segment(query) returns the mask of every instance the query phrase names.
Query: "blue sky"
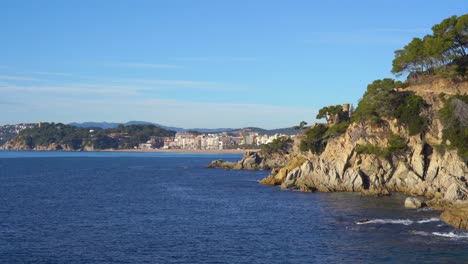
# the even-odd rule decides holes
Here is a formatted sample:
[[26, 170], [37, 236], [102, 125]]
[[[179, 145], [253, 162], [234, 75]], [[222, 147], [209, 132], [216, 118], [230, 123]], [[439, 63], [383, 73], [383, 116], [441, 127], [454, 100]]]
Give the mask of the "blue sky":
[[86, 1], [2, 0], [0, 7], [0, 124], [47, 121], [60, 122], [104, 121], [119, 122], [142, 120], [180, 127], [241, 127], [252, 126], [275, 128], [293, 126], [304, 120], [310, 123], [315, 122], [316, 113], [322, 106], [347, 102], [356, 104], [370, 82], [378, 78], [393, 77], [390, 72], [394, 51], [402, 47], [414, 37], [421, 37], [429, 33], [432, 26], [448, 16], [465, 14], [468, 9], [467, 1], [414, 0], [410, 1], [382, 1], [234, 0]]

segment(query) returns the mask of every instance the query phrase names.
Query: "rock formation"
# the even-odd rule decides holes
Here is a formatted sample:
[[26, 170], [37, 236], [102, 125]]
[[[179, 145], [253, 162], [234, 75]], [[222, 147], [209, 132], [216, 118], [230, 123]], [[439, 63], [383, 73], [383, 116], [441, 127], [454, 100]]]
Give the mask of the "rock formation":
[[[398, 120], [385, 119], [378, 123], [374, 123], [362, 121], [350, 124], [345, 133], [329, 140], [323, 152], [317, 154], [299, 151], [297, 147], [298, 136], [285, 165], [281, 167], [260, 166], [260, 164], [268, 164], [268, 159], [261, 159], [257, 166], [248, 166], [257, 169], [273, 169], [268, 177], [259, 182], [269, 185], [279, 185], [283, 188], [290, 189], [297, 189], [308, 192], [317, 190], [323, 192], [346, 191], [360, 192], [367, 195], [387, 195], [391, 192], [403, 192], [409, 195], [425, 196], [429, 198], [442, 199], [451, 202], [468, 200], [468, 184], [465, 179], [468, 172], [467, 162], [457, 154], [457, 150], [453, 149], [438, 150], [437, 147], [441, 144], [443, 127], [438, 115], [438, 111], [443, 105], [443, 99], [438, 95], [443, 92], [448, 95], [461, 94], [468, 94], [468, 82], [456, 84], [443, 80], [438, 80], [432, 83], [410, 87], [403, 91], [412, 92], [422, 97], [428, 106], [424, 114], [428, 117], [429, 122], [428, 129], [422, 134], [410, 135], [406, 127], [399, 125]], [[404, 151], [388, 156], [361, 153], [355, 150], [358, 146], [369, 145], [383, 148], [387, 145], [391, 134], [397, 135], [406, 141], [406, 147]], [[449, 219], [449, 215], [454, 215], [452, 219], [467, 217], [468, 209], [460, 211], [465, 213], [455, 214], [453, 210], [444, 212], [442, 220]], [[245, 168], [246, 157], [241, 161], [231, 167], [239, 169]], [[460, 224], [456, 224], [457, 227], [467, 227], [466, 218]], [[451, 219], [449, 223], [460, 222]], [[256, 157], [262, 157], [261, 151]]]
[[285, 155], [276, 154], [278, 155], [265, 155], [265, 153], [252, 151], [247, 151], [244, 155], [239, 161], [235, 162], [226, 162], [222, 160], [215, 160], [206, 166], [206, 168], [221, 168], [225, 169], [248, 170], [266, 170], [283, 167], [288, 163], [288, 157]]
[[457, 228], [468, 229], [468, 203], [464, 202], [466, 203], [461, 203], [448, 208], [440, 215], [441, 219], [451, 225]]

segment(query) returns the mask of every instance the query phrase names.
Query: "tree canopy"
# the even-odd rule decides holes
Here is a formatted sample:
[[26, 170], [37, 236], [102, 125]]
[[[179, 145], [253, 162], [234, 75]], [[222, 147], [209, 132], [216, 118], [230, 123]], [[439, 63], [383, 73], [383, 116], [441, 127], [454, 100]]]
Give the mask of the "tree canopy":
[[[468, 14], [460, 16], [454, 16], [444, 19], [441, 23], [437, 24], [432, 27], [432, 34], [427, 35], [422, 38], [414, 38], [402, 49], [395, 51], [395, 57], [392, 63], [392, 71], [396, 76], [400, 76], [406, 73], [412, 76], [418, 77], [424, 73], [444, 72], [463, 77], [467, 75], [466, 66], [466, 61], [468, 45]], [[446, 67], [451, 65], [454, 67]]]
[[365, 92], [363, 97], [359, 102], [358, 106], [351, 117], [351, 121], [368, 120], [378, 123], [384, 117], [397, 119], [400, 124], [407, 126], [411, 135], [423, 132], [426, 128], [427, 122], [426, 118], [420, 115], [422, 111], [426, 106], [423, 99], [415, 94], [410, 92], [396, 92], [395, 88], [399, 87], [403, 84], [399, 81], [387, 78], [382, 80], [376, 80], [367, 86], [367, 91]]
[[308, 123], [305, 121], [301, 121], [299, 125], [293, 127], [294, 130], [301, 130], [305, 128], [305, 127]]

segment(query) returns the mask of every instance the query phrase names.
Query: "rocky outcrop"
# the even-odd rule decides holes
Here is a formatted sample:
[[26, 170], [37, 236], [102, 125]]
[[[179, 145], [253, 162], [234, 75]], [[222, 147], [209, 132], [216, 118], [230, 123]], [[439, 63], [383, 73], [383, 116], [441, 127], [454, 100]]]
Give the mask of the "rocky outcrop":
[[[405, 129], [398, 126], [395, 121], [390, 120], [384, 125], [376, 126], [364, 123], [356, 123], [351, 125], [345, 134], [328, 142], [325, 151], [319, 155], [308, 153], [298, 154], [298, 157], [303, 157], [306, 161], [295, 170], [290, 170], [282, 182], [275, 181], [277, 185], [287, 188], [306, 190], [316, 190], [328, 192], [335, 191], [355, 191], [375, 195], [385, 195], [392, 191], [403, 192], [413, 195], [421, 195], [429, 197], [444, 197], [451, 200], [464, 200], [468, 198], [468, 189], [464, 177], [468, 170], [466, 163], [460, 158], [454, 150], [450, 150], [440, 153], [427, 143], [419, 136], [410, 137]], [[387, 145], [387, 135], [391, 133], [398, 134], [407, 138], [408, 149], [403, 153], [389, 157], [383, 157], [371, 154], [359, 154], [354, 150], [358, 145], [371, 144], [382, 147]], [[267, 179], [275, 177], [277, 171], [273, 171]]]
[[[246, 157], [237, 163], [233, 164], [232, 168], [254, 168], [273, 169], [269, 176], [259, 182], [268, 185], [278, 185], [286, 189], [296, 189], [308, 192], [317, 190], [324, 192], [345, 191], [360, 192], [366, 195], [387, 195], [393, 192], [401, 192], [414, 196], [424, 196], [433, 199], [427, 203], [434, 208], [447, 210], [443, 217], [450, 223], [456, 222], [455, 226], [466, 226], [466, 218], [459, 225], [459, 221], [447, 219], [454, 219], [466, 217], [465, 213], [455, 213], [456, 210], [449, 210], [455, 202], [468, 200], [468, 184], [465, 178], [468, 173], [467, 162], [461, 158], [454, 149], [446, 149], [440, 152], [437, 147], [442, 143], [442, 132], [443, 128], [437, 112], [442, 108], [444, 97], [440, 94], [451, 95], [468, 93], [468, 82], [455, 84], [442, 80], [406, 88], [404, 92], [410, 91], [422, 97], [428, 106], [422, 114], [429, 120], [428, 127], [423, 134], [411, 135], [406, 127], [400, 126], [397, 120], [385, 119], [380, 122], [356, 122], [351, 124], [344, 134], [328, 140], [324, 151], [319, 154], [301, 152], [298, 147], [301, 135], [296, 136], [295, 142], [291, 152], [287, 157], [283, 155], [283, 161], [276, 164], [284, 166], [261, 166], [269, 163], [269, 157], [264, 157], [256, 161], [255, 166], [245, 166]], [[405, 150], [389, 155], [367, 154], [356, 149], [360, 146], [371, 145], [382, 149], [388, 146], [389, 140], [391, 134], [397, 135], [406, 141]], [[418, 207], [422, 204], [412, 200], [412, 207]], [[259, 152], [256, 157], [261, 157], [263, 152]], [[463, 104], [459, 109], [465, 109]]]
[[270, 175], [270, 176], [260, 181], [260, 183], [267, 185], [277, 185], [282, 184], [286, 189], [289, 183], [294, 183], [294, 179], [299, 176], [300, 169], [300, 165], [306, 160], [302, 157], [295, 157], [289, 161], [287, 165], [279, 169], [274, 169]]
[[220, 160], [214, 160], [209, 164], [204, 167], [209, 168], [221, 168], [225, 169], [248, 170], [267, 170], [284, 167], [288, 162], [288, 155], [271, 155], [266, 158], [264, 154], [260, 152], [251, 151], [247, 151], [239, 161], [235, 162], [231, 162]]
[[0, 149], [5, 150], [28, 150], [49, 151], [57, 151], [61, 150], [66, 151], [74, 151], [74, 149], [67, 145], [64, 145], [55, 143], [51, 143], [47, 145], [41, 145], [32, 147], [32, 148], [28, 145], [27, 145], [25, 141], [17, 140], [9, 140], [11, 141], [7, 141], [4, 145], [0, 146]]
[[[422, 134], [410, 135], [406, 127], [399, 125], [398, 120], [384, 119], [377, 122], [363, 121], [350, 124], [345, 133], [328, 140], [324, 150], [319, 154], [300, 152], [298, 145], [303, 135], [296, 136], [290, 153], [286, 155], [272, 156], [263, 155], [262, 151], [255, 153], [255, 160], [251, 157], [253, 153], [248, 153], [237, 163], [216, 162], [213, 167], [226, 167], [240, 169], [273, 169], [268, 177], [260, 181], [261, 184], [278, 185], [286, 189], [296, 189], [307, 192], [314, 191], [330, 192], [339, 191], [361, 192], [366, 195], [388, 195], [392, 192], [401, 192], [414, 196], [423, 196], [433, 199], [426, 204], [436, 209], [446, 210], [442, 218], [457, 226], [466, 227], [467, 214], [449, 209], [460, 201], [468, 201], [468, 183], [465, 177], [468, 173], [467, 162], [457, 154], [457, 150], [453, 149], [439, 150], [438, 146], [442, 143], [443, 128], [438, 112], [443, 106], [444, 97], [456, 94], [468, 94], [468, 82], [457, 84], [444, 80], [436, 80], [431, 83], [409, 87], [403, 90], [396, 89], [395, 92], [411, 92], [421, 96], [427, 105], [423, 113], [429, 123], [427, 128]], [[405, 141], [405, 147], [400, 151], [383, 155], [378, 153], [370, 154], [358, 150], [360, 146], [374, 146], [378, 149], [389, 147], [390, 135], [396, 135]], [[465, 119], [467, 105], [460, 101], [457, 109], [462, 112], [461, 116]], [[411, 207], [421, 207], [422, 203], [411, 199]], [[269, 165], [272, 159], [276, 161], [274, 166]], [[455, 219], [466, 219], [461, 222]]]
[[464, 203], [458, 204], [447, 209], [441, 214], [440, 218], [447, 223], [457, 228], [466, 229], [468, 229], [468, 203]]

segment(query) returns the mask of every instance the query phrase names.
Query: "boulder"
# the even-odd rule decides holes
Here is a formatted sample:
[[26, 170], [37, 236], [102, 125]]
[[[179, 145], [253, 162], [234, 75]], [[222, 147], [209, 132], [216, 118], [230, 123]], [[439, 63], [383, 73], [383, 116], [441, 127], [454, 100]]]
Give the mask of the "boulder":
[[419, 199], [414, 197], [407, 197], [404, 203], [405, 208], [414, 208], [412, 209], [421, 208], [423, 206], [423, 202]]
[[440, 217], [443, 221], [447, 223], [456, 228], [464, 229], [468, 229], [468, 203], [464, 203], [464, 204], [456, 206], [449, 208], [442, 213]]

